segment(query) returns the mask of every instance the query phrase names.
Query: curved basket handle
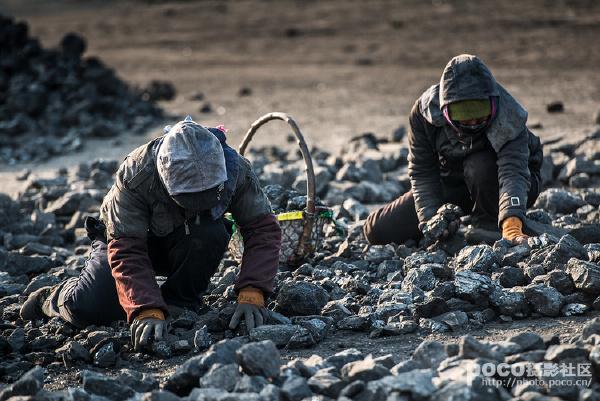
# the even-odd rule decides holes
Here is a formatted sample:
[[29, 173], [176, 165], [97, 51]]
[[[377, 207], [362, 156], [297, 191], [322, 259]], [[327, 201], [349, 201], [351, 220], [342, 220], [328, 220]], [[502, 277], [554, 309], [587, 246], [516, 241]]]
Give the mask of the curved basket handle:
[[306, 166], [307, 186], [307, 201], [305, 213], [304, 230], [298, 246], [297, 253], [300, 257], [309, 252], [309, 242], [311, 234], [316, 210], [315, 203], [315, 178], [313, 165], [311, 155], [305, 140], [296, 122], [290, 115], [280, 112], [273, 112], [262, 116], [253, 123], [245, 135], [237, 151], [243, 156], [250, 142], [259, 128], [271, 120], [281, 120], [287, 122], [291, 127], [297, 139], [297, 143], [299, 147]]

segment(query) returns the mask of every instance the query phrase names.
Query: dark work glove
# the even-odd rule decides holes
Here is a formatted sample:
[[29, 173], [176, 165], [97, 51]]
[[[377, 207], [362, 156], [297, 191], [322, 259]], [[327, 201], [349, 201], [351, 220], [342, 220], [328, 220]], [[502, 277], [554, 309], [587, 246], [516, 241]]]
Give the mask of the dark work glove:
[[267, 320], [268, 316], [268, 312], [266, 308], [251, 304], [238, 304], [229, 324], [229, 328], [233, 330], [237, 327], [242, 317], [245, 319], [248, 331], [263, 324]]
[[[164, 315], [161, 310], [149, 310], [155, 313], [146, 313], [147, 317], [143, 316], [144, 310], [133, 322], [130, 329], [132, 343], [135, 351], [140, 351], [145, 346], [149, 345], [152, 340], [157, 341], [162, 340], [167, 331], [167, 323], [164, 319]], [[157, 311], [161, 313], [156, 313]]]
[[256, 288], [248, 286], [240, 290], [238, 298], [238, 304], [229, 324], [229, 328], [233, 330], [237, 327], [242, 317], [244, 317], [248, 331], [263, 324], [268, 319], [268, 312], [264, 305], [264, 297], [262, 291]]

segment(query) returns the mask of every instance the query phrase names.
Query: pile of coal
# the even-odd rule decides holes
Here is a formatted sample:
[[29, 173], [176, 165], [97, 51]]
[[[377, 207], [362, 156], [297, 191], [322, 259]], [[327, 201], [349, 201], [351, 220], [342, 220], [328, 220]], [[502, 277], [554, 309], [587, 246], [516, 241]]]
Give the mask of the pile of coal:
[[[392, 353], [380, 356], [366, 355], [356, 348], [350, 348], [326, 357], [316, 355], [284, 361], [275, 343], [271, 340], [225, 339], [214, 344], [205, 352], [187, 360], [160, 385], [157, 377], [131, 369], [122, 369], [109, 376], [95, 370], [83, 369], [78, 373], [80, 385], [60, 391], [44, 391], [44, 383], [51, 370], [37, 366], [28, 370], [0, 392], [0, 399], [71, 400], [107, 399], [113, 401], [132, 399], [169, 401], [186, 400], [202, 400], [221, 401], [230, 400], [267, 401], [316, 399], [345, 401], [354, 400], [485, 400], [500, 401], [512, 399], [527, 400], [593, 400], [600, 396], [596, 374], [600, 361], [600, 320], [596, 318], [587, 324], [582, 333], [562, 343], [557, 336], [541, 336], [533, 332], [522, 332], [500, 342], [482, 342], [469, 335], [463, 336], [458, 341], [445, 344], [429, 340], [421, 342], [408, 360], [397, 361]], [[89, 358], [83, 345], [75, 342], [67, 353]]]
[[[71, 170], [58, 170], [53, 178], [30, 178], [26, 190], [16, 199], [0, 196], [0, 381], [12, 383], [36, 365], [43, 366], [52, 377], [76, 367], [90, 371], [80, 373], [84, 390], [73, 390], [64, 397], [88, 397], [81, 392], [122, 400], [144, 392], [144, 397], [218, 399], [233, 391], [237, 398], [299, 400], [317, 394], [323, 397], [375, 400], [409, 396], [413, 399], [451, 399], [453, 392], [471, 395], [483, 390], [479, 383], [461, 380], [463, 368], [480, 366], [482, 359], [508, 363], [562, 361], [547, 341], [531, 349], [515, 340], [503, 345], [481, 344], [468, 337], [459, 348], [434, 345], [421, 351], [410, 361], [395, 361], [389, 357], [370, 357], [350, 348], [332, 356], [279, 365], [278, 352], [312, 347], [326, 339], [360, 333], [369, 338], [472, 330], [491, 322], [510, 322], [520, 319], [580, 315], [600, 308], [600, 254], [599, 225], [600, 190], [595, 185], [570, 187], [578, 158], [593, 166], [600, 135], [592, 135], [576, 146], [550, 144], [546, 185], [535, 206], [527, 212], [529, 223], [547, 231], [516, 247], [502, 240], [491, 244], [467, 244], [460, 234], [454, 249], [423, 247], [415, 241], [399, 245], [369, 246], [363, 235], [362, 224], [372, 205], [388, 201], [408, 188], [406, 148], [402, 143], [387, 143], [372, 135], [360, 135], [336, 155], [313, 148], [320, 202], [331, 205], [342, 231], [330, 225], [315, 255], [300, 266], [280, 266], [272, 296], [266, 302], [271, 312], [266, 324], [248, 331], [243, 323], [234, 333], [227, 326], [235, 308], [234, 284], [240, 265], [228, 256], [211, 279], [201, 312], [186, 311], [174, 317], [169, 335], [141, 353], [132, 351], [125, 322], [79, 330], [57, 319], [23, 323], [17, 313], [30, 292], [80, 273], [91, 243], [82, 230], [85, 216], [97, 217], [102, 198], [111, 186], [118, 161], [84, 163]], [[306, 180], [300, 154], [265, 147], [249, 154], [276, 211], [298, 210], [304, 208]], [[153, 358], [169, 359], [193, 355], [158, 389], [153, 379], [129, 372], [109, 377], [90, 372], [93, 368], [141, 370]], [[489, 396], [503, 398], [513, 391], [556, 394], [539, 384], [522, 390], [493, 388]], [[586, 358], [594, 363], [591, 338], [574, 347], [587, 350]], [[586, 173], [593, 184], [600, 175], [590, 167]], [[441, 209], [441, 216], [458, 211], [450, 207]], [[427, 362], [428, 355], [435, 355], [439, 360]], [[39, 370], [26, 379], [39, 377]]]
[[0, 15], [0, 126], [0, 163], [14, 163], [45, 159], [53, 155], [63, 154], [80, 148], [85, 137], [112, 137], [126, 131], [141, 133], [161, 119], [162, 111], [153, 102], [158, 99], [173, 98], [175, 89], [168, 83], [154, 82], [145, 90], [131, 88], [116, 76], [115, 72], [96, 57], [82, 57], [86, 49], [86, 41], [81, 36], [71, 33], [65, 35], [57, 49], [43, 49], [37, 39], [30, 36], [26, 22], [15, 22], [12, 18]]

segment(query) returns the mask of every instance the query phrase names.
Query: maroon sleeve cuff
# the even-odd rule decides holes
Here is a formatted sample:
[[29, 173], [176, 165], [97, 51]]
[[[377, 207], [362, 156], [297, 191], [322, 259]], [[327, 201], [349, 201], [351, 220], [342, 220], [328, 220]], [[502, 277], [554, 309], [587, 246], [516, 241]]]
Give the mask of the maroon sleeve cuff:
[[167, 309], [160, 290], [155, 278], [155, 274], [148, 255], [147, 240], [138, 238], [125, 237], [111, 240], [108, 245], [108, 259], [115, 282], [119, 301], [127, 315], [128, 322], [131, 322], [140, 311], [145, 309], [156, 308], [160, 309], [167, 313]]
[[244, 287], [251, 286], [260, 289], [267, 296], [273, 292], [274, 279], [278, 269], [279, 259], [279, 255], [281, 244], [281, 230], [278, 222], [276, 218], [273, 214], [268, 214], [257, 218], [249, 223], [240, 228], [241, 233], [244, 240], [244, 252], [241, 265], [240, 272], [235, 284], [235, 292]]

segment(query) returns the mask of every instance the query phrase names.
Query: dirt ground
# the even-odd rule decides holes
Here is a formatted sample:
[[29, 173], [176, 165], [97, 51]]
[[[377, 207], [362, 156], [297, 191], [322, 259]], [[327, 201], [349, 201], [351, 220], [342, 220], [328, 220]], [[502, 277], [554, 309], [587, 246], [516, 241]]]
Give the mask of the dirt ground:
[[[386, 1], [333, 0], [329, 1], [162, 1], [0, 0], [0, 11], [27, 21], [33, 34], [39, 37], [45, 46], [56, 46], [64, 34], [71, 31], [84, 35], [88, 43], [87, 55], [98, 56], [124, 79], [141, 86], [153, 79], [171, 80], [179, 90], [175, 100], [162, 105], [167, 111], [179, 115], [190, 114], [205, 125], [223, 124], [230, 129], [229, 142], [236, 145], [253, 120], [270, 111], [290, 112], [298, 121], [310, 144], [333, 152], [352, 136], [368, 131], [385, 137], [400, 125], [405, 125], [411, 106], [422, 91], [437, 81], [446, 63], [454, 54], [471, 53], [481, 56], [499, 80], [530, 112], [530, 123], [542, 124], [533, 131], [546, 140], [557, 137], [576, 138], [595, 129], [594, 114], [600, 111], [600, 2], [592, 0], [532, 0], [519, 2], [418, 0]], [[28, 167], [36, 174], [96, 157], [121, 158], [133, 148], [161, 132], [159, 127], [142, 137], [124, 133], [118, 140], [98, 140], [87, 142], [83, 152], [32, 165], [0, 166], [2, 189], [14, 195], [23, 185], [15, 180], [15, 172]], [[328, 339], [313, 350], [287, 353], [286, 357], [316, 353], [327, 355], [350, 345], [375, 354], [393, 353], [398, 360], [406, 358], [422, 338], [413, 335], [372, 340], [359, 334]], [[498, 340], [527, 329], [568, 338], [593, 316], [576, 318], [538, 319], [486, 326], [473, 334], [487, 340]], [[286, 146], [287, 127], [274, 125], [259, 133], [256, 143]], [[545, 106], [552, 101], [563, 101], [565, 112], [549, 114]], [[444, 341], [456, 341], [458, 334], [429, 336]], [[209, 102], [214, 112], [201, 114], [200, 107]], [[242, 87], [251, 89], [250, 96], [239, 96]], [[204, 101], [192, 100], [193, 94], [204, 93]], [[163, 365], [156, 368], [163, 373], [168, 369]]]

